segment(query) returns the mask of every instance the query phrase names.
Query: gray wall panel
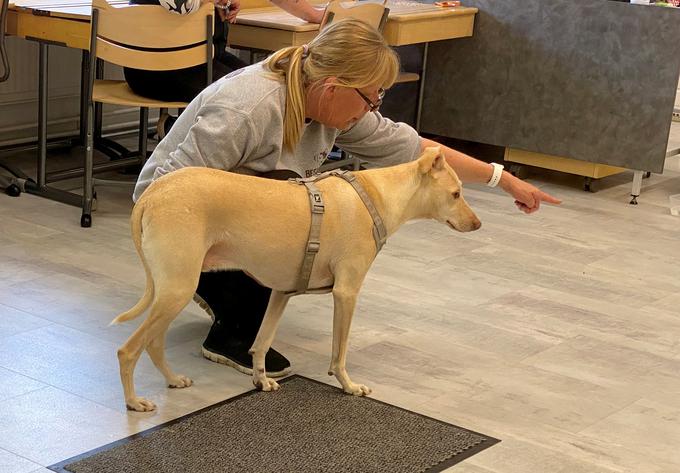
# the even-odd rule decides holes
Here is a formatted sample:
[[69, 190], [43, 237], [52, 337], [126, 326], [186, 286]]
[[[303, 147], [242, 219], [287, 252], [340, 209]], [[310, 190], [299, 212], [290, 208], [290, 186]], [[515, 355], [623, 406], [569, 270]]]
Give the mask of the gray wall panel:
[[421, 131], [467, 140], [522, 149], [635, 169], [662, 172], [680, 68], [680, 10], [634, 5], [603, 0], [465, 0], [465, 5], [479, 8], [473, 37], [432, 43], [430, 48]]

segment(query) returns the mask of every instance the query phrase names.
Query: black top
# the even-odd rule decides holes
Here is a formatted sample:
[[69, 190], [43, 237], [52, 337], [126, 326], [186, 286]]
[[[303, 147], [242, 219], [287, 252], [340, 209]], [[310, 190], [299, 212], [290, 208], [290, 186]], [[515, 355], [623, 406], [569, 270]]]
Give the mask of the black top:
[[[213, 42], [217, 50], [223, 50], [226, 45], [228, 29], [228, 23], [222, 21], [219, 15], [215, 14]], [[188, 0], [168, 0], [164, 7], [168, 8], [170, 12], [175, 12], [179, 14], [187, 14], [187, 9], [186, 5]], [[160, 0], [129, 0], [129, 4], [136, 5], [161, 5]], [[224, 45], [221, 49], [220, 49], [220, 45]]]

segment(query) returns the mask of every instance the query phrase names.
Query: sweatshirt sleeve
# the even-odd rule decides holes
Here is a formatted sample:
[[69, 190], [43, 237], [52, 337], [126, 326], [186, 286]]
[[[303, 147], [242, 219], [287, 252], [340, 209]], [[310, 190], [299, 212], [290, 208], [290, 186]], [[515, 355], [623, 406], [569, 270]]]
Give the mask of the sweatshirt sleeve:
[[396, 165], [416, 159], [420, 155], [421, 143], [419, 135], [411, 126], [401, 122], [396, 123], [378, 113], [367, 113], [350, 129], [339, 134], [336, 140], [336, 145], [343, 150], [364, 160], [382, 166]]
[[199, 9], [201, 5], [201, 0], [159, 0], [159, 4], [171, 12], [182, 14], [187, 14], [195, 11]]
[[249, 157], [256, 154], [260, 140], [250, 117], [239, 111], [226, 108], [208, 105], [203, 107], [184, 139], [175, 150], [169, 153], [167, 159], [154, 170], [153, 181], [165, 174], [184, 167], [207, 167], [229, 171], [236, 168]]

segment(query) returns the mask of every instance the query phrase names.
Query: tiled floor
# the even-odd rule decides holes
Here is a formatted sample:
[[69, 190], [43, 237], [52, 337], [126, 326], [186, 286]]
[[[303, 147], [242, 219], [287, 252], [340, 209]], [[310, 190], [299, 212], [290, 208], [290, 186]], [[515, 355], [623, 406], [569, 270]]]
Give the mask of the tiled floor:
[[[564, 199], [562, 207], [546, 207], [533, 217], [520, 214], [502, 191], [470, 186], [465, 192], [484, 224], [479, 232], [459, 235], [431, 222], [410, 223], [392, 238], [377, 259], [363, 288], [352, 330], [349, 369], [355, 380], [372, 386], [376, 398], [500, 438], [503, 442], [451, 468], [460, 473], [598, 473], [603, 472], [672, 473], [680, 470], [680, 219], [668, 213], [668, 195], [680, 192], [680, 167], [646, 179], [638, 206], [628, 206], [632, 172], [604, 179], [597, 193], [584, 193], [579, 178], [546, 172], [530, 174], [531, 181]], [[28, 195], [0, 198], [0, 473], [44, 472], [46, 466], [250, 389], [250, 378], [201, 358], [200, 345], [210, 323], [193, 303], [174, 323], [168, 335], [168, 359], [177, 370], [194, 378], [195, 386], [182, 390], [165, 389], [162, 377], [144, 355], [136, 373], [137, 390], [153, 399], [160, 408], [152, 414], [126, 412], [117, 373], [116, 347], [131, 333], [137, 323], [108, 327], [109, 321], [138, 300], [145, 278], [130, 239], [127, 220], [131, 204], [126, 190], [101, 187], [92, 229], [80, 229], [78, 209]], [[291, 301], [274, 345], [292, 360], [295, 373], [337, 384], [325, 374], [330, 353], [331, 303], [330, 296], [304, 296]], [[680, 125], [675, 123], [669, 147], [680, 148]]]

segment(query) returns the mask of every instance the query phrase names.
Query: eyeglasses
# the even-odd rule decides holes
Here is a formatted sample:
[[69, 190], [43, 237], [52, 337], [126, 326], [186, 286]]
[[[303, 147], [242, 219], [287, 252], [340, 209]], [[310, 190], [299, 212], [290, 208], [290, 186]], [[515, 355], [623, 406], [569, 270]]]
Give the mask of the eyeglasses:
[[378, 100], [374, 103], [365, 95], [358, 89], [354, 89], [358, 94], [366, 103], [369, 107], [369, 112], [374, 112], [378, 110], [382, 103], [385, 95], [385, 90], [381, 87], [378, 91]]

